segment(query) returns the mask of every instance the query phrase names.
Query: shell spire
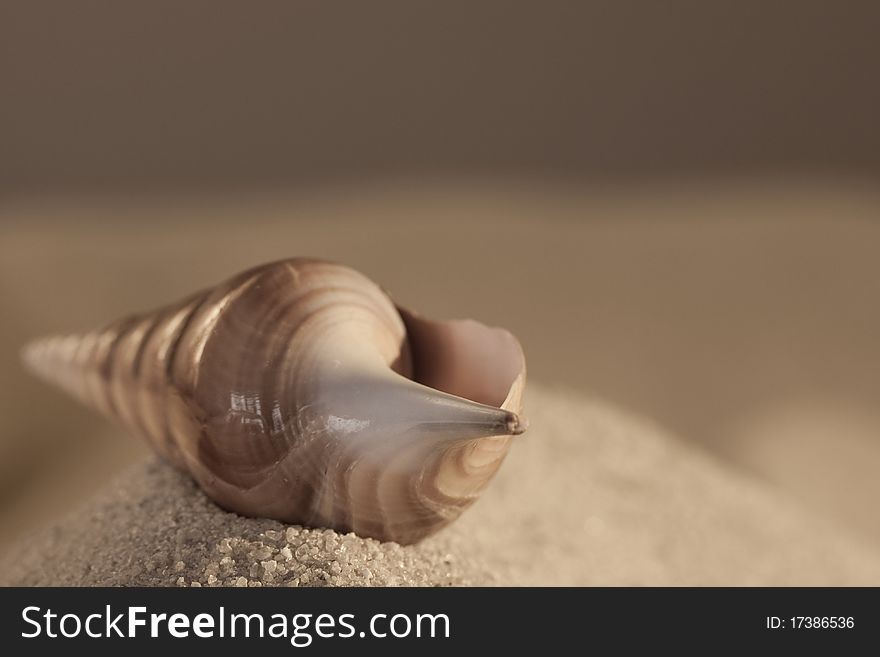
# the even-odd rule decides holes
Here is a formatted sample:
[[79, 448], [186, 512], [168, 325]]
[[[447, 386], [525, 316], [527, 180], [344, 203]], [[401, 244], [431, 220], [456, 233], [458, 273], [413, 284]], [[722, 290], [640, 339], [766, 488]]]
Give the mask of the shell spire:
[[257, 267], [169, 307], [123, 319], [100, 331], [38, 340], [26, 346], [21, 355], [27, 368], [130, 430], [147, 438], [160, 455], [191, 474], [207, 494], [224, 507], [243, 514], [336, 529], [411, 544], [449, 523], [478, 497], [504, 459], [512, 437], [527, 429], [520, 414], [526, 367], [520, 346], [510, 333], [468, 320], [433, 322], [394, 305], [384, 291], [358, 272], [339, 265], [314, 260], [292, 259]]

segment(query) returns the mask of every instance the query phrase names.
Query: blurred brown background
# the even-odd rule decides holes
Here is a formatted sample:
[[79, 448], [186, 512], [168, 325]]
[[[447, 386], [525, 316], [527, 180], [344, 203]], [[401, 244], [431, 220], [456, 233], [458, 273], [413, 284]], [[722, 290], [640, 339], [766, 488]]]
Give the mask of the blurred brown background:
[[880, 89], [877, 80], [879, 9], [876, 2], [746, 0], [725, 2], [592, 0], [547, 2], [379, 0], [372, 2], [305, 1], [245, 2], [218, 0], [144, 2], [7, 0], [0, 5], [3, 142], [0, 172], [3, 189], [16, 194], [85, 189], [102, 194], [122, 189], [268, 186], [406, 175], [526, 174], [541, 177], [609, 178], [748, 173], [775, 171], [864, 175], [880, 168]]
[[0, 544], [74, 504], [138, 454], [143, 446], [20, 372], [16, 350], [30, 336], [97, 326], [124, 313], [160, 304], [257, 262], [297, 254], [323, 255], [358, 267], [426, 314], [473, 316], [512, 328], [524, 342], [533, 381], [579, 387], [649, 416], [695, 444], [772, 482], [809, 505], [879, 543], [880, 377], [878, 370], [880, 251], [880, 88], [875, 77], [880, 56], [880, 4], [868, 2], [370, 2], [8, 2], [0, 4], [0, 363]]

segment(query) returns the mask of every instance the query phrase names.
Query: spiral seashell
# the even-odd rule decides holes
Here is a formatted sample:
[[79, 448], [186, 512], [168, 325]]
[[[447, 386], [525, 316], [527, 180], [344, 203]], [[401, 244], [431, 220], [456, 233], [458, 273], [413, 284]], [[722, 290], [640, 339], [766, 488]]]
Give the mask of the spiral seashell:
[[221, 506], [241, 514], [339, 530], [404, 544], [416, 542], [457, 518], [480, 494], [500, 466], [512, 438], [526, 429], [520, 414], [526, 362], [518, 342], [510, 333], [469, 320], [431, 321], [394, 305], [387, 293], [363, 275], [342, 265], [307, 259], [291, 259], [259, 266], [159, 311], [128, 317], [98, 332], [39, 340], [25, 347], [22, 358], [30, 370], [147, 439], [161, 456], [192, 475], [204, 491]]

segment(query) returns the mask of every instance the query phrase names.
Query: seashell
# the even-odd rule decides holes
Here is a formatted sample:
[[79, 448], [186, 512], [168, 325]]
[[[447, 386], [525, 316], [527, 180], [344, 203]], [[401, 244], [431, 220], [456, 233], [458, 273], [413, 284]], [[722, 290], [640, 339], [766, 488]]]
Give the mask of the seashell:
[[149, 440], [159, 455], [190, 474], [205, 492], [221, 506], [241, 514], [339, 530], [404, 544], [416, 542], [454, 520], [478, 498], [501, 464], [513, 437], [527, 426], [520, 414], [526, 364], [518, 341], [508, 332], [470, 320], [432, 321], [397, 306], [379, 286], [349, 267], [311, 259], [290, 259], [260, 266], [155, 312], [128, 317], [101, 331], [35, 341], [23, 349], [23, 361], [33, 372]]

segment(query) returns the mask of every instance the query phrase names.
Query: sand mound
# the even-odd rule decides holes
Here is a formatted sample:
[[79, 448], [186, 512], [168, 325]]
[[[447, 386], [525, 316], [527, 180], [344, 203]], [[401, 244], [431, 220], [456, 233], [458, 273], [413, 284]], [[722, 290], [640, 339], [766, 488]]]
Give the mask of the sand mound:
[[463, 585], [477, 582], [479, 575], [460, 562], [439, 542], [432, 547], [414, 549], [324, 530], [285, 526], [272, 520], [244, 518], [221, 510], [199, 491], [189, 478], [155, 459], [133, 468], [89, 505], [26, 545], [5, 570], [11, 583], [43, 585], [201, 585], [253, 586], [274, 585]]
[[78, 512], [19, 544], [0, 565], [0, 583], [31, 585], [374, 585], [565, 584], [580, 585], [832, 585], [880, 584], [880, 555], [753, 481], [668, 436], [655, 427], [581, 395], [532, 386], [526, 404], [532, 427], [516, 444], [499, 475], [482, 499], [454, 525], [416, 546], [403, 547], [326, 530], [306, 529], [263, 519], [248, 519], [222, 511], [205, 498], [187, 477], [154, 460], [135, 467]]

